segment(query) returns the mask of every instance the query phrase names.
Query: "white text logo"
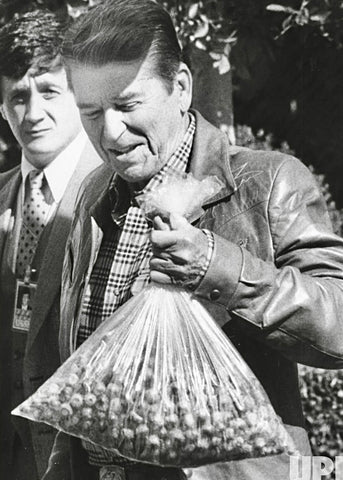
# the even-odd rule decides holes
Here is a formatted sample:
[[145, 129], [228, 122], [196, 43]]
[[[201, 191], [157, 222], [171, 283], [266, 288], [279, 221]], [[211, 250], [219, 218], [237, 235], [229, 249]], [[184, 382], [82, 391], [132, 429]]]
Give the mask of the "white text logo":
[[336, 456], [334, 460], [328, 457], [322, 456], [290, 456], [290, 480], [322, 480], [331, 473], [335, 473], [335, 480], [343, 480], [343, 456]]

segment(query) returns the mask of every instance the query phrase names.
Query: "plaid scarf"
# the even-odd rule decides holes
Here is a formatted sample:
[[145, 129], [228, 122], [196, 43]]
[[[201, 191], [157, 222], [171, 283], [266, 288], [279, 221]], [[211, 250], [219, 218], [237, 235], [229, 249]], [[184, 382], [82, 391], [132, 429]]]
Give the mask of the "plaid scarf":
[[[77, 336], [77, 346], [87, 339], [95, 329], [133, 295], [139, 292], [150, 280], [150, 271], [149, 264], [152, 253], [149, 238], [151, 229], [140, 208], [134, 205], [129, 206], [128, 193], [126, 188], [126, 200], [129, 207], [126, 213], [119, 215], [114, 213], [117, 209], [118, 203], [124, 200], [113, 193], [122, 190], [124, 182], [115, 176], [110, 187], [110, 196], [116, 198], [113, 207], [111, 225], [105, 231], [96, 262], [93, 268], [88, 286], [86, 290], [81, 312], [80, 324]], [[164, 166], [149, 182], [141, 193], [146, 193], [153, 190], [162, 183], [166, 176], [176, 171], [181, 173], [186, 171], [195, 131], [195, 117], [190, 113], [190, 124], [180, 145]], [[83, 443], [88, 452], [90, 463], [100, 466], [111, 464], [127, 464], [132, 463], [88, 442]]]

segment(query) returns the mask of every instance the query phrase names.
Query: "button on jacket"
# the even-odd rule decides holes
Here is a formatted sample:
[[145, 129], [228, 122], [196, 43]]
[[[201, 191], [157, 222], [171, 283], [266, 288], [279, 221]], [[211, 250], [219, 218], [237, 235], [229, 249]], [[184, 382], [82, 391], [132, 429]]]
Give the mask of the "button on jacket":
[[[277, 413], [288, 427], [301, 453], [309, 455], [309, 446], [303, 422], [298, 384], [296, 362], [327, 368], [343, 368], [343, 240], [332, 233], [325, 203], [311, 174], [297, 159], [281, 153], [258, 151], [229, 146], [226, 136], [196, 113], [196, 130], [189, 170], [198, 178], [208, 175], [217, 175], [224, 183], [225, 187], [203, 207], [205, 212], [194, 223], [197, 227], [212, 230], [215, 240], [214, 252], [209, 268], [196, 293], [239, 350], [264, 387]], [[103, 168], [94, 173], [84, 187], [76, 213], [67, 247], [62, 286], [62, 320], [60, 334], [61, 352], [64, 360], [70, 355], [78, 326], [78, 315], [85, 285], [88, 281], [103, 236], [102, 221], [108, 208], [109, 171]], [[192, 479], [276, 480], [287, 479], [289, 466], [286, 454], [267, 458], [225, 463], [194, 469]]]

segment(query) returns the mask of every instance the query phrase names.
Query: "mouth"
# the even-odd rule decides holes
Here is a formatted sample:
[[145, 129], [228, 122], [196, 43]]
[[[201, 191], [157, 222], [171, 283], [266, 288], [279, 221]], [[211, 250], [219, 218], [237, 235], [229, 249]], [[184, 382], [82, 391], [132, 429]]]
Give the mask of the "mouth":
[[49, 128], [45, 128], [43, 129], [33, 129], [25, 131], [26, 135], [33, 137], [41, 136], [45, 134], [51, 130]]
[[136, 146], [132, 147], [131, 147], [123, 149], [111, 149], [109, 150], [111, 154], [114, 154], [116, 156], [126, 155], [127, 154], [134, 150], [135, 147], [136, 149]]
[[136, 149], [136, 148], [145, 146], [142, 144], [136, 144], [130, 146], [118, 148], [119, 149], [111, 148], [110, 147], [109, 152], [117, 157], [124, 156], [130, 153]]

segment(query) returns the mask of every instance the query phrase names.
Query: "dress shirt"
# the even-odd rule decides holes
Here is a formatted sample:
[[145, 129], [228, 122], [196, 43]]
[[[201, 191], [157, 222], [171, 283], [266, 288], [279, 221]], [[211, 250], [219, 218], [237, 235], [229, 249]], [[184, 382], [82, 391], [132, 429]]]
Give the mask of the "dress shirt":
[[[110, 202], [112, 209], [112, 220], [104, 234], [103, 240], [85, 293], [77, 339], [77, 346], [84, 342], [99, 325], [103, 321], [112, 314], [135, 293], [139, 291], [150, 282], [150, 272], [149, 261], [152, 254], [149, 236], [152, 227], [148, 223], [139, 207], [130, 204], [128, 184], [115, 175], [111, 183], [109, 194]], [[179, 146], [163, 167], [148, 183], [140, 193], [146, 193], [152, 191], [161, 184], [168, 175], [177, 172], [182, 173], [186, 171], [191, 150], [196, 126], [194, 116], [190, 113], [190, 120], [188, 128]], [[113, 464], [129, 464], [133, 463], [120, 456], [87, 442], [82, 442], [88, 453], [90, 463], [99, 466]], [[113, 214], [118, 208], [118, 202], [123, 203], [124, 212], [118, 217]], [[123, 189], [126, 184], [126, 197]], [[120, 189], [121, 195], [117, 194]]]
[[[71, 177], [79, 160], [81, 151], [84, 149], [87, 139], [86, 133], [82, 130], [72, 142], [48, 165], [43, 169], [54, 203], [58, 204], [62, 198]], [[27, 177], [31, 170], [35, 170], [36, 169], [25, 157], [22, 153], [21, 171], [23, 180], [21, 185], [24, 185]], [[24, 190], [22, 187], [22, 202], [24, 202]]]
[[[43, 171], [48, 184], [51, 196], [51, 206], [47, 215], [47, 222], [52, 219], [56, 211], [58, 205], [62, 198], [68, 184], [73, 174], [80, 157], [81, 152], [85, 147], [87, 141], [87, 137], [83, 129], [77, 136]], [[19, 190], [17, 201], [14, 229], [10, 241], [13, 246], [12, 254], [9, 263], [15, 272], [16, 264], [17, 251], [22, 220], [22, 213], [25, 197], [25, 190], [24, 186], [30, 171], [37, 169], [22, 154], [21, 169], [22, 181]]]

